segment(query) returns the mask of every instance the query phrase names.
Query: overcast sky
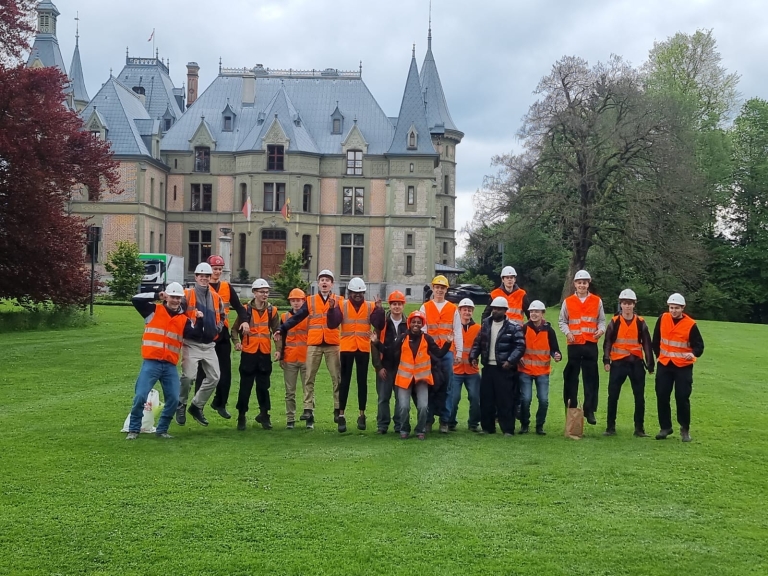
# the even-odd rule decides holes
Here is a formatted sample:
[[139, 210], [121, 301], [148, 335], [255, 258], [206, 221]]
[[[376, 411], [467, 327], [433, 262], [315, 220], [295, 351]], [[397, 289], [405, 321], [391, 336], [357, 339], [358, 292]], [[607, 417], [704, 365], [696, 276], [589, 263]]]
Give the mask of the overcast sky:
[[[678, 31], [693, 33], [697, 28], [713, 29], [726, 69], [741, 74], [740, 91], [744, 97], [768, 97], [765, 59], [768, 52], [768, 26], [764, 1], [752, 0], [532, 0], [432, 0], [432, 48], [453, 120], [465, 136], [457, 151], [457, 229], [472, 218], [472, 194], [481, 186], [483, 176], [492, 173], [491, 157], [520, 147], [516, 134], [539, 79], [564, 55], [577, 55], [593, 63], [617, 53], [639, 67], [655, 41], [662, 41]], [[132, 56], [151, 57], [153, 44], [147, 41], [153, 30], [161, 58], [169, 59], [171, 75], [177, 88], [186, 80], [186, 62], [197, 61], [200, 66], [200, 93], [211, 83], [218, 71], [219, 56], [226, 67], [251, 67], [258, 62], [269, 68], [319, 69], [330, 67], [354, 71], [362, 60], [364, 81], [388, 116], [398, 113], [414, 42], [419, 66], [425, 58], [430, 0], [206, 0], [53, 0], [60, 12], [57, 37], [68, 67], [74, 50], [75, 16], [79, 12], [81, 58], [89, 95], [93, 97], [112, 69], [116, 75], [124, 65], [126, 46]]]

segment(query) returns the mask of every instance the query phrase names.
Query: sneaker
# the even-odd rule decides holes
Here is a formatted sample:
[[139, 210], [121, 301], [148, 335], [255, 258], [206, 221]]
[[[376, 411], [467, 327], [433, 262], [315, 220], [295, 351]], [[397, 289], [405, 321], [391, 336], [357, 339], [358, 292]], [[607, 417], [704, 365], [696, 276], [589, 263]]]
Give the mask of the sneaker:
[[333, 410], [334, 416], [334, 423], [337, 423], [337, 425], [339, 421], [340, 409], [337, 408]]
[[129, 432], [126, 436], [125, 440], [135, 440], [139, 437], [139, 433], [137, 432]]
[[269, 413], [262, 411], [255, 417], [255, 421], [261, 424], [263, 428], [268, 430], [272, 429], [272, 425]]
[[657, 435], [654, 437], [658, 440], [663, 440], [673, 433], [673, 429], [671, 428], [669, 429], [661, 429]]
[[417, 435], [417, 439], [424, 441], [426, 436], [425, 433], [418, 433]]
[[222, 418], [227, 419], [231, 419], [231, 415], [227, 410], [225, 406], [223, 406], [215, 408], [216, 411]]
[[300, 420], [305, 421], [306, 421], [312, 418], [312, 410], [306, 409], [304, 409], [304, 410], [301, 416], [300, 415]]
[[536, 429], [536, 434], [539, 435], [546, 435], [546, 433], [543, 429], [543, 425], [542, 427], [537, 426]]
[[592, 425], [596, 425], [597, 422], [595, 417], [594, 412], [587, 412], [585, 411], [584, 415], [586, 419], [588, 424]]
[[408, 439], [409, 435], [409, 432], [400, 431], [400, 438], [401, 440], [405, 440]]
[[186, 422], [186, 404], [179, 404], [176, 410], [175, 419], [178, 425], [184, 426]]
[[387, 429], [382, 429], [380, 428], [376, 430], [376, 434], [379, 435], [383, 435], [387, 433]]
[[522, 425], [519, 433], [522, 434], [528, 434], [529, 432], [529, 425]]
[[337, 426], [338, 432], [343, 433], [347, 431], [346, 420], [346, 419], [345, 415], [341, 414], [339, 414], [337, 422]]
[[480, 431], [479, 426], [475, 425], [471, 426], [469, 426], [469, 431], [476, 433], [477, 433]]
[[193, 404], [190, 404], [188, 411], [191, 416], [201, 425], [207, 427], [209, 423], [208, 422], [203, 413], [202, 409]]
[[156, 437], [158, 438], [167, 439], [173, 439], [173, 436], [166, 432], [159, 432], [161, 433], [156, 433]]
[[[479, 434], [482, 435], [490, 435], [492, 432], [486, 430], [480, 430]], [[493, 432], [494, 434], [495, 432], [495, 431]]]
[[247, 426], [246, 416], [245, 413], [240, 412], [238, 416], [237, 425], [237, 430], [242, 431], [246, 430]]
[[447, 424], [440, 424], [439, 428], [439, 432], [442, 434], [447, 434], [449, 430], [449, 428]]
[[682, 442], [690, 442], [693, 440], [692, 439], [689, 433], [689, 429], [681, 428], [681, 436]]
[[505, 434], [504, 432], [504, 437], [513, 437], [514, 435], [513, 433], [507, 432]]
[[616, 435], [616, 431], [614, 427], [610, 427], [606, 429], [606, 430], [603, 434], [603, 436], [614, 436]]
[[366, 418], [364, 414], [358, 417], [357, 422], [357, 428], [360, 430], [366, 430]]
[[457, 429], [457, 425], [449, 425], [448, 427], [448, 431], [451, 432], [455, 432]]
[[285, 428], [291, 430], [295, 428], [295, 422], [293, 421], [288, 421]]
[[309, 430], [313, 430], [314, 428], [315, 420], [314, 422], [314, 417], [310, 417], [306, 422], [306, 428]]
[[642, 427], [636, 427], [633, 436], [638, 437], [649, 437], [650, 435], [646, 433]]

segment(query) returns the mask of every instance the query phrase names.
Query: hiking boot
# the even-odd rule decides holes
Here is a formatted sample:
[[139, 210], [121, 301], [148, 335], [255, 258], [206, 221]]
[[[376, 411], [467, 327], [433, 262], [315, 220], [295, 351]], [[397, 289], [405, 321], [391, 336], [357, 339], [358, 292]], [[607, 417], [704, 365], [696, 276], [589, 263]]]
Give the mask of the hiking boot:
[[364, 414], [358, 417], [357, 422], [357, 428], [360, 430], [366, 430], [366, 418]]
[[255, 418], [256, 422], [261, 424], [263, 428], [268, 430], [272, 429], [272, 425], [269, 413], [265, 411], [261, 411]]
[[304, 409], [304, 410], [301, 416], [300, 415], [300, 420], [305, 421], [310, 420], [312, 417], [312, 410], [308, 409]]
[[673, 428], [668, 428], [670, 429], [661, 429], [657, 435], [654, 437], [658, 440], [663, 440], [673, 433]]
[[650, 435], [646, 433], [642, 427], [636, 427], [633, 436], [638, 437], [649, 437]]
[[244, 412], [240, 412], [238, 416], [237, 423], [237, 430], [242, 431], [246, 430], [247, 426], [246, 416]]
[[159, 432], [161, 433], [156, 433], [156, 437], [158, 438], [167, 439], [173, 439], [173, 436], [169, 434], [166, 432]]
[[443, 424], [441, 423], [439, 427], [439, 432], [442, 434], [447, 434], [449, 430], [449, 428], [447, 424]]
[[176, 410], [175, 419], [178, 425], [184, 426], [186, 422], [186, 404], [179, 404]]
[[209, 423], [208, 422], [203, 413], [202, 409], [193, 404], [190, 404], [188, 411], [191, 416], [201, 425], [207, 427]]
[[314, 428], [315, 421], [313, 416], [311, 416], [306, 422], [306, 426], [307, 430], [313, 430]]
[[286, 425], [286, 429], [293, 430], [295, 427], [295, 422], [293, 421], [289, 421]]
[[227, 419], [231, 419], [231, 414], [227, 411], [226, 406], [222, 406], [214, 408], [216, 411], [222, 418]]
[[681, 428], [681, 436], [682, 442], [690, 442], [693, 440], [692, 439], [689, 433], [689, 430], [685, 428]]
[[139, 433], [137, 432], [129, 432], [126, 436], [125, 440], [134, 440], [138, 438], [139, 437]]
[[338, 425], [340, 413], [340, 409], [336, 408], [338, 409], [334, 409], [333, 414], [334, 412], [334, 423], [337, 423]]
[[341, 414], [339, 414], [337, 424], [337, 429], [339, 433], [343, 433], [347, 431], [346, 420], [346, 419], [345, 415]]
[[589, 425], [596, 425], [597, 422], [595, 417], [594, 412], [585, 412], [584, 415]]
[[400, 431], [400, 438], [401, 440], [405, 440], [408, 439], [409, 435], [409, 432]]
[[519, 433], [522, 434], [528, 434], [529, 432], [529, 425], [522, 425]]
[[537, 426], [536, 429], [536, 434], [539, 435], [543, 436], [547, 434], [546, 433], [543, 428], [543, 426]]
[[424, 441], [426, 436], [425, 433], [418, 433], [417, 435], [417, 439]]
[[604, 433], [603, 432], [603, 436], [614, 436], [616, 435], [616, 431], [614, 427], [608, 427]]

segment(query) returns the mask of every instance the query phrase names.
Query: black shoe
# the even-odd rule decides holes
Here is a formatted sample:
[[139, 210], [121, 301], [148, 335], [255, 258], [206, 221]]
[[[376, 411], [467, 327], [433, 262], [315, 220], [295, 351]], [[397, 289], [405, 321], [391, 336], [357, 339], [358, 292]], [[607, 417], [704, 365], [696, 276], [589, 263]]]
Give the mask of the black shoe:
[[380, 428], [376, 430], [376, 434], [379, 435], [383, 435], [387, 433], [387, 429], [382, 429]]
[[673, 433], [673, 429], [671, 428], [669, 429], [661, 429], [657, 435], [654, 437], [658, 440], [663, 440]]
[[366, 430], [366, 418], [364, 414], [358, 417], [357, 422], [357, 428], [360, 430]]
[[242, 431], [246, 430], [247, 426], [246, 416], [245, 413], [240, 412], [238, 416], [237, 423], [237, 430]]
[[179, 404], [176, 411], [175, 418], [177, 425], [184, 426], [186, 422], [186, 404]]
[[449, 425], [448, 428], [449, 432], [455, 432], [457, 429], [457, 425]]
[[300, 417], [300, 420], [304, 421], [308, 420], [313, 417], [312, 416], [312, 410], [306, 409], [305, 409]]
[[585, 417], [589, 425], [596, 425], [597, 423], [594, 413], [595, 412], [585, 412]]
[[519, 433], [522, 434], [528, 434], [529, 432], [529, 425], [522, 425]]
[[646, 433], [642, 427], [636, 427], [633, 436], [638, 437], [649, 437], [650, 435]]
[[288, 423], [287, 421], [286, 427], [287, 429], [292, 430], [295, 428], [295, 422], [293, 421], [289, 421]]
[[339, 414], [338, 417], [337, 422], [337, 426], [338, 432], [343, 433], [347, 431], [346, 420], [345, 415]]
[[546, 433], [543, 429], [543, 426], [537, 426], [536, 429], [536, 434], [541, 436], [546, 435]]
[[426, 430], [426, 433], [431, 433], [433, 428], [433, 424], [435, 423], [427, 423], [425, 430]]
[[203, 413], [202, 409], [193, 404], [191, 404], [188, 409], [189, 414], [202, 426], [208, 426], [208, 422]]
[[313, 430], [314, 428], [315, 421], [313, 416], [306, 421], [306, 428], [309, 430]]
[[215, 409], [220, 416], [225, 419], [231, 419], [231, 414], [227, 411], [226, 406], [222, 406], [215, 408]]
[[268, 430], [272, 429], [272, 426], [270, 416], [268, 412], [262, 411], [255, 417], [255, 421], [261, 424], [263, 428]]
[[616, 435], [616, 431], [614, 427], [610, 427], [606, 429], [606, 430], [603, 434], [603, 436], [614, 436]]
[[334, 409], [334, 423], [337, 423], [337, 425], [339, 421], [340, 409]]
[[513, 437], [514, 435], [513, 433], [507, 432], [502, 435], [505, 437]]
[[689, 429], [681, 428], [681, 436], [682, 442], [690, 442], [693, 440], [692, 439], [689, 433]]
[[469, 426], [469, 431], [476, 433], [478, 433], [480, 430], [479, 426], [475, 425], [473, 426]]

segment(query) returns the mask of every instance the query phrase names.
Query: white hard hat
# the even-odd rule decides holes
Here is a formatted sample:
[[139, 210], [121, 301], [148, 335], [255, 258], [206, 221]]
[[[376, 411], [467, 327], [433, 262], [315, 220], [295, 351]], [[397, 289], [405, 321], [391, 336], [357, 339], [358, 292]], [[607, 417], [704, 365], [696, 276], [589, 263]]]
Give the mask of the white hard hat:
[[581, 270], [577, 271], [574, 277], [574, 281], [577, 280], [592, 280], [590, 274], [585, 270]]
[[516, 272], [514, 267], [510, 266], [505, 266], [502, 270], [500, 275], [502, 278], [506, 276], [517, 276]]
[[508, 303], [507, 299], [502, 296], [498, 296], [494, 298], [495, 299], [491, 302], [490, 307], [509, 309], [508, 308]]
[[208, 263], [204, 262], [199, 264], [198, 264], [194, 272], [196, 274], [205, 274], [212, 275], [213, 272], [211, 267]]
[[634, 291], [630, 289], [624, 289], [619, 295], [619, 300], [632, 300], [636, 301], [637, 299], [636, 295]]
[[364, 281], [359, 277], [355, 277], [350, 280], [347, 286], [347, 290], [351, 292], [355, 292], [357, 293], [366, 291], [366, 285]]
[[469, 307], [474, 308], [475, 306], [472, 300], [468, 298], [464, 298], [459, 302], [458, 306], [459, 308], [464, 307]]
[[685, 298], [681, 294], [677, 293], [672, 293], [674, 294], [670, 295], [667, 301], [667, 304], [674, 304], [682, 306], [685, 306], [686, 304]]
[[269, 289], [270, 287], [267, 281], [261, 278], [257, 278], [253, 283], [252, 286], [252, 290], [265, 288]]
[[317, 277], [318, 281], [320, 277], [325, 276], [331, 278], [332, 281], [335, 281], [335, 277], [333, 273], [331, 271], [327, 269], [323, 269], [318, 273]]
[[179, 296], [181, 297], [185, 295], [184, 289], [179, 283], [175, 282], [170, 282], [172, 283], [168, 284], [165, 290], [165, 294], [169, 296]]
[[542, 301], [538, 300], [535, 300], [530, 303], [528, 310], [530, 311], [534, 311], [536, 310], [541, 311], [545, 311], [546, 307]]

